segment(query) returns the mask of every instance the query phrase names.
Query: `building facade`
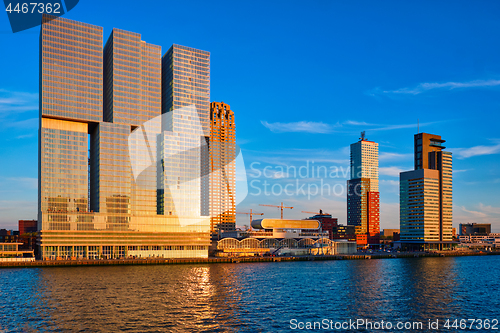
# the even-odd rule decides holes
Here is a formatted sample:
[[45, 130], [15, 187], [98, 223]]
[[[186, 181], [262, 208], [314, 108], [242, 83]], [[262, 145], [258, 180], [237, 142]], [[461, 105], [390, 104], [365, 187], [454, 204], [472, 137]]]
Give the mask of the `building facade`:
[[469, 223], [465, 224], [460, 224], [459, 227], [459, 234], [460, 236], [481, 235], [487, 235], [491, 233], [491, 224], [481, 223]]
[[414, 136], [415, 156], [415, 170], [400, 173], [400, 237], [402, 246], [415, 247], [426, 249], [442, 249], [451, 247], [453, 239], [452, 230], [452, 156], [451, 152], [444, 151], [443, 141], [440, 136], [426, 133], [419, 133]]
[[224, 103], [212, 102], [210, 109], [209, 172], [210, 172], [209, 181], [209, 194], [211, 225], [211, 233], [216, 235], [220, 231], [231, 231], [235, 230], [236, 223], [235, 200], [235, 165], [236, 153], [234, 112], [231, 110], [229, 105]]
[[[207, 257], [210, 238], [208, 218], [202, 219], [198, 216], [187, 216], [158, 214], [158, 185], [165, 174], [163, 169], [158, 173], [158, 159], [162, 159], [156, 144], [161, 137], [162, 87], [169, 86], [178, 89], [177, 80], [184, 80], [175, 74], [167, 81], [162, 80], [162, 73], [171, 69], [162, 68], [161, 47], [143, 42], [140, 34], [114, 29], [103, 50], [103, 31], [101, 27], [62, 18], [44, 15], [40, 36], [40, 120], [39, 143], [39, 196], [38, 243], [42, 259], [151, 257]], [[205, 99], [205, 119], [209, 117], [209, 61], [203, 71], [205, 90], [201, 93]], [[199, 178], [201, 171], [201, 158], [193, 162]], [[192, 208], [189, 199], [184, 209]]]
[[378, 159], [378, 144], [374, 142], [366, 140], [363, 132], [359, 142], [351, 144], [350, 166], [351, 170], [351, 179], [347, 181], [347, 224], [355, 226], [358, 246], [378, 246], [379, 242], [380, 226], [379, 201]]
[[19, 220], [18, 223], [19, 236], [27, 233], [36, 233], [37, 231], [37, 224], [38, 224], [36, 220]]
[[[170, 111], [194, 105], [196, 107], [198, 120], [201, 126], [203, 135], [205, 142], [201, 145], [208, 147], [210, 132], [210, 54], [209, 52], [175, 44], [162, 56], [162, 113], [164, 114]], [[200, 191], [201, 213], [204, 216], [209, 216], [210, 212], [209, 191], [209, 162], [208, 149], [201, 150], [201, 166]]]

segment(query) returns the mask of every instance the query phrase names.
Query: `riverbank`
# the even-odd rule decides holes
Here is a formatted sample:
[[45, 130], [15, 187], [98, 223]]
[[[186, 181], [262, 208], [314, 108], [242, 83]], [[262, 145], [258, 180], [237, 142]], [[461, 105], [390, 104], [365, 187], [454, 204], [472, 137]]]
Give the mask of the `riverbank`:
[[216, 258], [212, 257], [208, 258], [176, 259], [162, 259], [158, 258], [138, 259], [82, 260], [40, 260], [29, 262], [0, 262], [0, 268], [8, 268], [47, 267], [68, 267], [91, 266], [137, 265], [166, 265], [189, 264], [206, 264], [229, 263], [277, 262], [296, 261], [312, 261], [335, 260], [357, 260], [380, 259], [414, 258], [429, 257], [479, 256], [484, 255], [500, 255], [500, 252], [474, 252], [454, 251], [452, 252], [428, 253], [420, 252], [404, 253], [357, 254], [345, 255], [321, 256], [269, 257], [248, 257]]

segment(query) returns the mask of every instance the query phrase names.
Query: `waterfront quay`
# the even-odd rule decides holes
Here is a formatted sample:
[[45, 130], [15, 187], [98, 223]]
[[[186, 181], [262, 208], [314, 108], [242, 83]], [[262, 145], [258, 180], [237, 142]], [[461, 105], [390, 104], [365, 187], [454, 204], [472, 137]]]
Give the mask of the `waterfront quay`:
[[192, 258], [170, 259], [156, 258], [134, 259], [112, 259], [90, 260], [85, 259], [73, 260], [39, 260], [27, 262], [0, 262], [0, 268], [8, 268], [47, 267], [105, 266], [128, 265], [160, 265], [193, 264], [241, 263], [270, 262], [305, 261], [345, 260], [393, 259], [402, 258], [441, 257], [471, 256], [492, 255], [500, 255], [500, 251], [492, 252], [460, 251], [443, 251], [439, 252], [407, 252], [397, 253], [355, 254], [312, 256], [291, 256], [269, 257], [232, 257], [218, 258], [214, 257], [204, 258]]

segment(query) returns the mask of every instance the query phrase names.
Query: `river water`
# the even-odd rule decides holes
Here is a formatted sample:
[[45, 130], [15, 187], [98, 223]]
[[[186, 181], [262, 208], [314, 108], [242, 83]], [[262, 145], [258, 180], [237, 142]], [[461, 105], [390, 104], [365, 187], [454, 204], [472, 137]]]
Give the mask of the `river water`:
[[[393, 259], [196, 265], [134, 266], [0, 269], [0, 332], [115, 332], [119, 331], [138, 332], [268, 332], [313, 331], [299, 328], [313, 327], [315, 321], [317, 332], [321, 328], [336, 331], [390, 332], [429, 331], [470, 331], [457, 325], [448, 329], [443, 326], [449, 318], [451, 326], [455, 319], [479, 319], [492, 321], [489, 330], [496, 327], [493, 320], [500, 320], [500, 256]], [[344, 326], [350, 321], [372, 322], [372, 326]], [[476, 321], [472, 331], [481, 332], [488, 331]], [[376, 327], [382, 320], [392, 325], [391, 329]], [[438, 330], [430, 329], [428, 325], [438, 320]], [[411, 326], [396, 328], [397, 323]]]

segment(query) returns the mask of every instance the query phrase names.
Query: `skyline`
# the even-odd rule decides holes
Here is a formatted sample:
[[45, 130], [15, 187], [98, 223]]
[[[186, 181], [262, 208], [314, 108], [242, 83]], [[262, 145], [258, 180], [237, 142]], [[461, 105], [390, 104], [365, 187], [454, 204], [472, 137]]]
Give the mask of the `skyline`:
[[[166, 38], [143, 17], [132, 23], [126, 15], [102, 18], [102, 13], [90, 12], [89, 3], [82, 3], [63, 17], [103, 26], [105, 41], [114, 28], [141, 32], [144, 40], [162, 47], [162, 56], [172, 43], [208, 50], [212, 55], [212, 93], [209, 101], [222, 101], [229, 104], [234, 112], [237, 130], [236, 142], [241, 146], [248, 173], [252, 162], [261, 162], [261, 169], [266, 165], [284, 165], [303, 166], [307, 160], [328, 166], [349, 167], [348, 146], [357, 140], [360, 131], [366, 130], [368, 139], [380, 143], [380, 171], [381, 229], [399, 226], [399, 172], [413, 169], [413, 136], [417, 131], [417, 118], [420, 122], [420, 131], [444, 136], [454, 156], [454, 225], [470, 222], [490, 222], [494, 231], [500, 229], [498, 198], [500, 137], [494, 133], [498, 100], [495, 95], [500, 85], [500, 67], [487, 57], [499, 50], [483, 31], [487, 28], [499, 31], [500, 26], [484, 8], [452, 8], [451, 17], [442, 17], [449, 25], [441, 23], [432, 39], [431, 28], [406, 39], [415, 44], [410, 48], [402, 36], [419, 17], [419, 7], [399, 30], [393, 31], [392, 38], [401, 43], [400, 47], [384, 36], [370, 40], [374, 51], [372, 59], [361, 53], [362, 46], [342, 54], [332, 52], [334, 61], [326, 66], [320, 66], [329, 58], [316, 55], [336, 50], [317, 43], [326, 34], [311, 36], [311, 52], [305, 52], [291, 42], [293, 33], [315, 32], [307, 23], [318, 29], [324, 23], [313, 20], [312, 14], [324, 17], [338, 9], [350, 12], [350, 6], [323, 3], [324, 8], [306, 8], [305, 13], [304, 32], [292, 27], [293, 18], [279, 20], [284, 26], [267, 21], [254, 32], [254, 37], [266, 29], [283, 32], [282, 38], [289, 43], [285, 49], [277, 36], [266, 36], [261, 41], [266, 50], [248, 44], [246, 50], [237, 38], [220, 41], [222, 31], [212, 28], [198, 36], [189, 29], [172, 32]], [[3, 147], [0, 183], [0, 228], [14, 229], [18, 220], [36, 218], [36, 141], [38, 102], [38, 64], [38, 26], [23, 33], [11, 34], [6, 15], [1, 21], [2, 40], [9, 47], [17, 47], [17, 51], [1, 55], [4, 64], [22, 64], [22, 66], [7, 66], [0, 91], [0, 141]], [[259, 203], [275, 204], [282, 201], [297, 208], [284, 214], [304, 218], [301, 210], [315, 211], [321, 209], [339, 218], [339, 223], [346, 224], [346, 196], [305, 201], [300, 196], [256, 197], [251, 194], [237, 207], [237, 211], [253, 210], [265, 213], [264, 217], [278, 217], [280, 211], [258, 208]], [[473, 28], [462, 42], [461, 60], [445, 58], [456, 54], [438, 44], [438, 39], [458, 24], [460, 15], [473, 14], [484, 10], [481, 19], [467, 21]], [[344, 49], [355, 46], [348, 39], [359, 41], [365, 35], [336, 14], [351, 30], [344, 36], [331, 37], [331, 41], [337, 40]], [[399, 19], [390, 16], [390, 21], [366, 33], [373, 37]], [[200, 3], [193, 15], [200, 28], [208, 19], [197, 21], [206, 7]], [[242, 21], [236, 26], [250, 34], [249, 21]], [[365, 2], [359, 21], [368, 14], [370, 5]], [[237, 215], [237, 225], [247, 224], [247, 216]], [[431, 49], [436, 58], [417, 59]], [[267, 17], [277, 13], [276, 4], [271, 4]], [[437, 4], [435, 13], [425, 13], [430, 17], [445, 10]], [[290, 12], [298, 14], [300, 7], [290, 4]], [[276, 184], [290, 179], [283, 177], [272, 179]], [[461, 32], [459, 28], [450, 37], [456, 40]], [[407, 56], [398, 63], [388, 64], [403, 55]], [[175, 10], [180, 5], [171, 3], [167, 6]], [[152, 13], [151, 22], [156, 22], [158, 14]], [[396, 110], [406, 110], [408, 114], [396, 114]], [[475, 46], [475, 52], [468, 51], [467, 46]], [[378, 7], [378, 14], [383, 14], [382, 7]], [[294, 65], [300, 70], [290, 70]]]

